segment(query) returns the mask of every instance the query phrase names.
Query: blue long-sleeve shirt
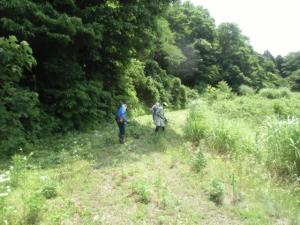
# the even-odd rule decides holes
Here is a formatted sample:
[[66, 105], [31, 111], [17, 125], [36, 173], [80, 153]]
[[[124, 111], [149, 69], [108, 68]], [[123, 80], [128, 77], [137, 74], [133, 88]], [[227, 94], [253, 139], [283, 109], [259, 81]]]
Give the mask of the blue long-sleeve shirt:
[[125, 105], [123, 105], [118, 109], [117, 114], [117, 119], [118, 119], [122, 118], [126, 123], [127, 121], [126, 109]]

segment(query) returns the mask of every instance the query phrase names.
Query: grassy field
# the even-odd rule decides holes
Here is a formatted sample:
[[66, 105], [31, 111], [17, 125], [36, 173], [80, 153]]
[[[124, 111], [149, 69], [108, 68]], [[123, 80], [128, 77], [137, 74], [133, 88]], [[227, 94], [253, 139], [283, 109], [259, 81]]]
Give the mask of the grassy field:
[[[300, 190], [296, 173], [298, 165], [287, 168], [290, 162], [273, 165], [279, 158], [268, 158], [271, 145], [264, 139], [267, 129], [266, 123], [275, 126], [271, 121], [286, 121], [285, 115], [280, 115], [274, 111], [273, 101], [260, 96], [251, 97], [235, 97], [227, 99], [218, 99], [212, 102], [207, 97], [193, 103], [190, 110], [167, 112], [169, 123], [165, 133], [155, 134], [150, 115], [138, 117], [128, 125], [128, 138], [126, 146], [118, 144], [117, 135], [117, 128], [115, 124], [109, 124], [93, 131], [82, 133], [74, 133], [43, 140], [32, 149], [32, 153], [15, 155], [10, 163], [2, 163], [0, 182], [0, 218], [1, 224], [88, 224], [252, 224], [300, 224]], [[291, 100], [275, 99], [280, 104], [291, 104]], [[293, 100], [295, 116], [299, 115], [296, 100]], [[252, 104], [262, 104], [256, 110]], [[287, 123], [290, 126], [294, 126], [295, 121]], [[292, 135], [286, 131], [283, 135]]]

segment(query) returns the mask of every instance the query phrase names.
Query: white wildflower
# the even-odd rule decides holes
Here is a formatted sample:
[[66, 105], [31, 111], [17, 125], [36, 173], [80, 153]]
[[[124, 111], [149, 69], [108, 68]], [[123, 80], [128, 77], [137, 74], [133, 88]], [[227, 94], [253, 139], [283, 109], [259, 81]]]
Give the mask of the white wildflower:
[[98, 221], [99, 219], [99, 215], [97, 215], [93, 217], [93, 221]]
[[4, 179], [4, 175], [0, 175], [0, 183], [5, 182], [3, 181]]
[[0, 197], [4, 197], [8, 196], [8, 193], [6, 192], [2, 193], [0, 193]]
[[40, 177], [42, 181], [45, 181], [49, 179], [49, 177], [47, 176], [42, 176]]

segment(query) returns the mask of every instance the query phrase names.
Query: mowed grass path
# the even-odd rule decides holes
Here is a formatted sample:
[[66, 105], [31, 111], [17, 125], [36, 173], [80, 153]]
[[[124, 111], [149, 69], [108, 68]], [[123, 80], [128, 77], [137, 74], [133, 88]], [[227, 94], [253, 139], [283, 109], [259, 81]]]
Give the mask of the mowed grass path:
[[[47, 201], [47, 208], [42, 217], [41, 224], [72, 224], [77, 225], [85, 224], [89, 225], [98, 224], [203, 224], [243, 224], [242, 220], [237, 218], [226, 205], [221, 207], [217, 206], [209, 200], [209, 193], [201, 188], [201, 176], [192, 171], [189, 151], [193, 150], [191, 144], [184, 141], [183, 134], [183, 129], [188, 111], [178, 111], [166, 113], [170, 121], [164, 133], [154, 134], [151, 116], [143, 116], [136, 119], [135, 125], [128, 125], [128, 138], [126, 146], [117, 143], [117, 129], [112, 130], [105, 147], [94, 143], [92, 150], [94, 158], [90, 160], [79, 160], [51, 171], [60, 182], [59, 189], [59, 195], [55, 198]], [[100, 138], [102, 134], [97, 132], [88, 139]]]

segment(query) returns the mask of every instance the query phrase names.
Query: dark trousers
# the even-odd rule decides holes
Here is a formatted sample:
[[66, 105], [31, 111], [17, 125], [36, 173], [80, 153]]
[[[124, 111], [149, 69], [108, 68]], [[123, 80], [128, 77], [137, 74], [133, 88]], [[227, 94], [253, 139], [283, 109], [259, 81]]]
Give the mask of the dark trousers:
[[158, 132], [161, 127], [162, 131], [166, 130], [165, 129], [165, 127], [160, 126], [156, 126], [155, 132]]
[[120, 142], [124, 142], [125, 140], [125, 132], [126, 124], [125, 123], [121, 123], [117, 122], [119, 129], [119, 134]]

